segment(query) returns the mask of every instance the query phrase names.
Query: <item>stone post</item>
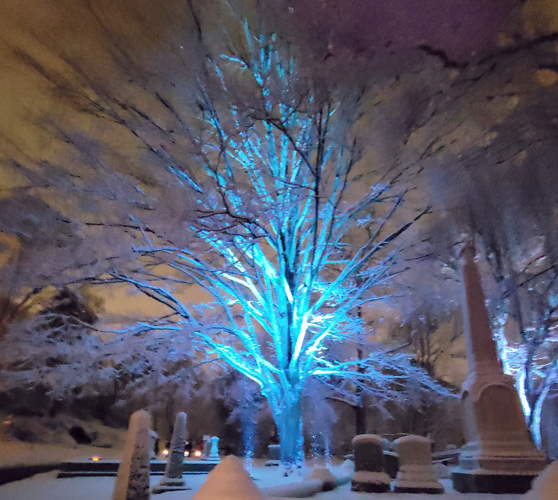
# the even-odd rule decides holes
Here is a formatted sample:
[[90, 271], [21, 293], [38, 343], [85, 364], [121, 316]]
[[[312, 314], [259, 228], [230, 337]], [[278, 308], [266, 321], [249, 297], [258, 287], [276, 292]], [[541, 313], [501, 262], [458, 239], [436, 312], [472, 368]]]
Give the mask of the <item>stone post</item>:
[[219, 451], [218, 447], [219, 437], [215, 436], [214, 435], [211, 439], [211, 447], [209, 457], [210, 460], [214, 461], [218, 461], [220, 460], [219, 455]]
[[546, 466], [546, 458], [537, 450], [530, 438], [512, 376], [504, 375], [493, 338], [478, 270], [474, 261], [475, 249], [472, 244], [466, 244], [461, 253], [462, 279], [464, 290], [463, 313], [469, 372], [463, 384], [461, 397], [464, 417], [466, 444], [462, 449], [459, 459], [459, 467], [452, 475], [454, 488], [460, 492], [497, 493], [523, 493], [528, 491], [532, 480]]
[[210, 455], [211, 451], [211, 436], [207, 435], [203, 435], [203, 445], [202, 460], [209, 460]]
[[438, 482], [435, 470], [432, 462], [431, 445], [431, 441], [427, 438], [420, 436], [410, 435], [401, 438], [395, 441], [395, 446], [399, 456], [399, 471], [394, 482], [394, 492], [399, 493], [420, 493], [435, 494], [445, 492], [442, 484]]
[[131, 415], [129, 423], [124, 450], [111, 500], [149, 500], [150, 494], [149, 488], [150, 474], [150, 452], [151, 444], [150, 427], [151, 421], [149, 413], [143, 410], [139, 410]]
[[380, 436], [369, 434], [362, 434], [354, 437], [352, 442], [353, 446], [355, 466], [355, 473], [352, 480], [352, 491], [371, 493], [377, 493], [388, 492], [390, 489], [390, 477], [383, 470], [383, 441]]
[[183, 471], [183, 464], [186, 435], [186, 427], [187, 417], [184, 412], [179, 412], [176, 417], [171, 441], [170, 450], [165, 470], [165, 474], [158, 485], [154, 486], [152, 492], [156, 494], [168, 491], [184, 490], [188, 489], [185, 482], [182, 477]]
[[281, 464], [280, 457], [280, 445], [276, 444], [271, 444], [269, 445], [268, 446], [268, 455], [267, 460], [265, 464], [265, 466], [278, 466]]

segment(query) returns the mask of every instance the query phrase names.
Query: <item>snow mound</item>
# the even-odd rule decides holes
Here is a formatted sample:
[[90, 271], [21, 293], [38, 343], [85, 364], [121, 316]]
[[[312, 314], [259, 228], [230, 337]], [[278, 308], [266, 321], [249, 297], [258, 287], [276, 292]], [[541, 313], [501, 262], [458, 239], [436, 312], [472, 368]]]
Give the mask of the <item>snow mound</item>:
[[361, 471], [357, 471], [354, 476], [353, 479], [354, 482], [366, 483], [379, 484], [390, 484], [391, 478], [387, 474], [383, 472]]
[[206, 480], [191, 500], [263, 500], [264, 497], [248, 473], [244, 468], [242, 460], [234, 456], [226, 456], [209, 474]]
[[346, 469], [353, 470], [353, 472], [355, 468], [355, 464], [352, 460], [348, 459], [344, 461], [341, 466], [342, 467]]
[[312, 469], [305, 479], [315, 479], [321, 481], [323, 490], [328, 491], [334, 489], [336, 486], [336, 478], [333, 474], [328, 468], [324, 466], [320, 466]]
[[558, 498], [558, 459], [546, 467], [540, 475], [536, 478], [532, 484], [532, 487], [530, 491], [526, 496], [526, 500], [550, 500]]

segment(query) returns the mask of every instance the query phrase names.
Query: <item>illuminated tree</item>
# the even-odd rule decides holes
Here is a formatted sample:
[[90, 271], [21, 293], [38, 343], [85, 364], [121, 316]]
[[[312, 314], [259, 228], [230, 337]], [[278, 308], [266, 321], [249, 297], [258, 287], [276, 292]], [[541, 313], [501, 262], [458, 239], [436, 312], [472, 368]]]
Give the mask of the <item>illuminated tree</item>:
[[[396, 253], [388, 251], [390, 245], [428, 210], [414, 211], [404, 223], [395, 216], [405, 197], [404, 173], [394, 168], [372, 173], [358, 163], [361, 152], [355, 135], [350, 131], [350, 111], [332, 92], [319, 89], [298, 69], [296, 60], [276, 36], [253, 35], [246, 21], [243, 25], [245, 45], [238, 50], [207, 61], [207, 72], [198, 103], [204, 126], [198, 135], [191, 135], [195, 165], [187, 169], [175, 164], [171, 168], [186, 196], [195, 197], [195, 218], [188, 222], [189, 246], [174, 245], [172, 237], [153, 233], [148, 225], [142, 227], [147, 242], [135, 246], [138, 262], [104, 280], [126, 282], [171, 308], [180, 322], [201, 345], [252, 380], [267, 399], [279, 431], [283, 462], [294, 463], [301, 459], [302, 445], [301, 396], [310, 377], [356, 377], [368, 381], [368, 389], [386, 396], [404, 377], [402, 356], [397, 361], [380, 353], [365, 360], [337, 359], [331, 355], [331, 344], [351, 338], [361, 325], [347, 313], [355, 308], [382, 298], [370, 292], [373, 286], [386, 285]], [[214, 300], [193, 310], [165, 285], [178, 285], [195, 283]], [[354, 231], [366, 237], [349, 253], [348, 236]]]
[[[152, 325], [139, 325], [144, 332], [163, 332], [172, 343], [189, 335], [194, 350], [222, 360], [254, 382], [268, 402], [279, 432], [283, 461], [288, 464], [299, 462], [302, 455], [301, 395], [309, 379], [319, 377], [349, 393], [359, 386], [379, 398], [396, 397], [410, 374], [434, 389], [432, 382], [403, 355], [387, 356], [380, 348], [356, 360], [340, 342], [356, 338], [363, 323], [350, 311], [369, 307], [389, 293], [389, 278], [400, 271], [396, 242], [429, 208], [416, 208], [406, 199], [415, 163], [388, 156], [387, 162], [364, 159], [359, 105], [366, 96], [364, 90], [330, 86], [300, 65], [294, 46], [260, 26], [234, 18], [226, 44], [205, 37], [200, 21], [192, 8], [196, 52], [204, 61], [172, 68], [178, 81], [159, 81], [142, 70], [110, 31], [111, 53], [116, 55], [127, 81], [123, 90], [101, 80], [64, 47], [53, 50], [70, 73], [47, 69], [26, 53], [18, 57], [56, 86], [64, 106], [87, 117], [89, 129], [102, 128], [102, 141], [52, 120], [50, 126], [61, 143], [59, 159], [42, 165], [38, 175], [32, 168], [16, 165], [30, 180], [62, 190], [74, 216], [79, 222], [80, 235], [94, 231], [109, 233], [111, 256], [99, 255], [96, 265], [82, 267], [82, 277], [93, 283], [127, 283], [171, 310]], [[182, 295], [184, 289], [200, 291], [197, 305]], [[118, 150], [121, 142], [132, 152], [129, 158]], [[103, 31], [107, 26], [97, 17]]]

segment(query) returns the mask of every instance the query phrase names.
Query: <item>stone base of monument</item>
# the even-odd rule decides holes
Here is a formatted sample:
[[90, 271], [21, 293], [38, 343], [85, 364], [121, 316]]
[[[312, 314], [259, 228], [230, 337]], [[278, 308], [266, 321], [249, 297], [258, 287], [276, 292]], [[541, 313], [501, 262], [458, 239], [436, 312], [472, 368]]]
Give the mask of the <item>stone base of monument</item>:
[[353, 477], [351, 484], [351, 490], [356, 492], [373, 493], [382, 493], [390, 491], [390, 477], [386, 474], [382, 472], [358, 471]]
[[539, 475], [536, 473], [507, 473], [487, 471], [482, 469], [472, 470], [457, 468], [452, 473], [452, 478], [453, 488], [460, 493], [480, 493], [503, 494], [523, 494], [530, 490], [532, 481]]
[[170, 491], [175, 491], [190, 490], [191, 488], [187, 487], [185, 481], [181, 478], [163, 478], [160, 483], [154, 486], [151, 491], [154, 494], [158, 494]]

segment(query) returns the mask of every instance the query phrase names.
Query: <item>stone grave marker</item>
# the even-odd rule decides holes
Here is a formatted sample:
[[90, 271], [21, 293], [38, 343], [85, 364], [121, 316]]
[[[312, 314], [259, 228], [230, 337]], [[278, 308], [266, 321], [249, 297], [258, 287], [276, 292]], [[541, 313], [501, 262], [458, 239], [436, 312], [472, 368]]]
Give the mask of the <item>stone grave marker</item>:
[[122, 460], [118, 470], [118, 474], [112, 496], [112, 500], [149, 500], [150, 494], [149, 488], [150, 472], [150, 452], [151, 446], [150, 425], [151, 418], [148, 412], [141, 410], [132, 414], [130, 418]]
[[280, 445], [276, 444], [272, 444], [268, 445], [268, 458], [265, 464], [265, 466], [278, 466], [281, 464], [280, 457]]
[[394, 491], [400, 493], [425, 493], [430, 494], [443, 493], [444, 489], [437, 479], [437, 475], [432, 462], [431, 446], [431, 442], [428, 438], [412, 435], [400, 438], [394, 442], [399, 456], [399, 471], [394, 482]]
[[354, 437], [352, 442], [354, 452], [355, 474], [352, 480], [351, 489], [356, 492], [377, 493], [386, 492], [390, 490], [390, 477], [383, 470], [384, 466], [383, 461], [383, 441], [381, 437], [373, 434], [362, 434]]
[[176, 417], [171, 441], [170, 452], [168, 456], [164, 475], [159, 484], [153, 487], [152, 492], [156, 494], [168, 491], [184, 490], [188, 489], [184, 480], [182, 477], [183, 473], [183, 464], [186, 435], [186, 429], [187, 417], [184, 412], [179, 412]]

